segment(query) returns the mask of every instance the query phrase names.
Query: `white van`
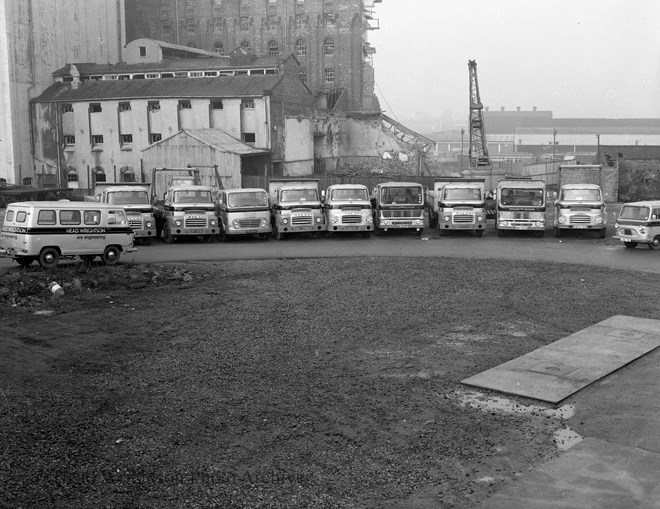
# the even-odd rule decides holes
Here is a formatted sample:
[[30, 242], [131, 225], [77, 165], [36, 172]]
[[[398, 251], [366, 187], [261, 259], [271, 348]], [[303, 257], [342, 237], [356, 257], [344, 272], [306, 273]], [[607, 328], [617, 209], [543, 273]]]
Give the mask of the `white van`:
[[29, 266], [35, 259], [44, 268], [56, 267], [60, 258], [72, 258], [76, 256], [89, 263], [98, 255], [105, 265], [113, 265], [118, 262], [122, 252], [133, 252], [134, 233], [130, 226], [124, 209], [116, 205], [61, 200], [59, 201], [36, 201], [18, 202], [8, 205], [0, 237], [0, 255], [12, 257], [20, 266]]
[[652, 201], [643, 201], [627, 203], [622, 206], [615, 224], [615, 232], [614, 239], [618, 239], [623, 243], [626, 248], [634, 248], [639, 244], [646, 244], [650, 250], [660, 247], [660, 200], [654, 200]]

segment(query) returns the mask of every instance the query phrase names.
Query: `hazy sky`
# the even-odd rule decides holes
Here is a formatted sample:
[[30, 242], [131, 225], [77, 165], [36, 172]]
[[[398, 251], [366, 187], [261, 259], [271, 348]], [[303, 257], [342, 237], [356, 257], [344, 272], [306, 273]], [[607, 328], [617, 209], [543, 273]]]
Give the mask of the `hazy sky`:
[[449, 110], [455, 121], [467, 120], [469, 113], [469, 83], [468, 60], [476, 60], [480, 94], [483, 105], [498, 110], [502, 107], [513, 111], [518, 105], [524, 110], [552, 110], [555, 117], [643, 118], [660, 116], [660, 0], [384, 0], [376, 6], [374, 17], [379, 19], [380, 30], [369, 31], [369, 41], [376, 49], [374, 60], [377, 93], [383, 110], [389, 115], [399, 119], [419, 115], [441, 118]]

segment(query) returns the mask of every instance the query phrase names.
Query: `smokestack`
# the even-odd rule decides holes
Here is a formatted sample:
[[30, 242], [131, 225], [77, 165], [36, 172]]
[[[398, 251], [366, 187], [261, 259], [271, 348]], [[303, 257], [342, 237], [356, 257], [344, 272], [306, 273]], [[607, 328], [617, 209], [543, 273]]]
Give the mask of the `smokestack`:
[[81, 82], [80, 79], [80, 74], [77, 68], [74, 64], [70, 64], [70, 73], [72, 77], [71, 88], [76, 91], [79, 87]]

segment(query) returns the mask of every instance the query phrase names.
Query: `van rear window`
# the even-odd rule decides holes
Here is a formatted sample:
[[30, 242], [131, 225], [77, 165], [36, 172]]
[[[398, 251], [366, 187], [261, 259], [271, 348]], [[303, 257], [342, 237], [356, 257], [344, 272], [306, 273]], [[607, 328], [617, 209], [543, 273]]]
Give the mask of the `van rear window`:
[[16, 222], [21, 223], [25, 222], [27, 218], [27, 213], [24, 211], [18, 211], [16, 214]]
[[8, 210], [10, 211], [7, 211], [5, 218], [6, 221], [13, 221], [14, 217], [14, 211], [12, 210]]
[[38, 216], [37, 220], [37, 224], [42, 225], [52, 225], [56, 224], [56, 212], [53, 210], [40, 210]]
[[76, 210], [61, 210], [60, 213], [60, 224], [65, 225], [80, 225], [81, 221], [81, 216], [80, 211]]

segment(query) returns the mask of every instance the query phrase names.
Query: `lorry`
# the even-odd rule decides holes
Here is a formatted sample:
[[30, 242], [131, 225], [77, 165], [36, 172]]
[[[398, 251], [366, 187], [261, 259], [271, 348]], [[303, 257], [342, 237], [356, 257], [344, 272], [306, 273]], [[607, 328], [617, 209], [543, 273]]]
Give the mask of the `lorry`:
[[486, 228], [485, 193], [485, 179], [481, 178], [446, 177], [435, 178], [433, 190], [427, 192], [427, 203], [429, 215], [429, 226], [436, 227], [440, 235], [452, 230], [461, 231], [473, 231], [477, 237], [481, 237]]
[[529, 177], [501, 178], [497, 186], [497, 207], [496, 228], [498, 236], [503, 236], [510, 231], [516, 230], [531, 231], [540, 237], [544, 237], [546, 225], [545, 215], [546, 211], [546, 186], [545, 181]]
[[[189, 180], [172, 182], [173, 178], [184, 176], [196, 177], [198, 170], [186, 168], [182, 169], [157, 168], [152, 170], [152, 208], [156, 224], [157, 235], [163, 238], [166, 243], [171, 243], [184, 236], [198, 236], [207, 242], [211, 242], [215, 236], [219, 234], [218, 219], [216, 214], [212, 187], [193, 183]], [[167, 186], [161, 201], [160, 194], [164, 186], [165, 181]], [[189, 175], [182, 175], [181, 171], [188, 171]]]
[[150, 199], [150, 183], [96, 183], [93, 196], [86, 196], [84, 201], [117, 205], [123, 207], [126, 213], [130, 226], [133, 230], [136, 243], [140, 242], [149, 246], [156, 235], [156, 225]]
[[270, 235], [272, 230], [271, 223], [271, 214], [266, 190], [258, 188], [233, 189], [221, 190], [216, 201], [216, 211], [219, 222], [219, 240], [224, 241], [231, 237], [254, 235], [265, 241]]
[[336, 232], [358, 232], [368, 238], [373, 231], [373, 222], [372, 207], [367, 186], [357, 184], [335, 184], [328, 187], [323, 198], [323, 207], [325, 214], [325, 221], [327, 225], [327, 235]]
[[601, 188], [601, 178], [602, 168], [597, 165], [560, 165], [558, 171], [558, 196], [554, 204], [555, 208], [554, 221], [554, 233], [557, 238], [567, 230], [595, 230], [601, 238], [605, 238], [607, 225], [607, 215], [603, 192]]
[[292, 233], [309, 232], [317, 236], [327, 229], [319, 192], [319, 179], [313, 178], [299, 178], [295, 179], [281, 178], [270, 178], [269, 183], [269, 199], [270, 203], [272, 232], [276, 240], [283, 240], [285, 235]]
[[424, 228], [425, 196], [423, 184], [411, 182], [385, 182], [377, 184], [372, 193], [372, 203], [374, 222], [374, 231], [378, 236], [384, 232], [397, 230], [412, 231], [421, 236]]

